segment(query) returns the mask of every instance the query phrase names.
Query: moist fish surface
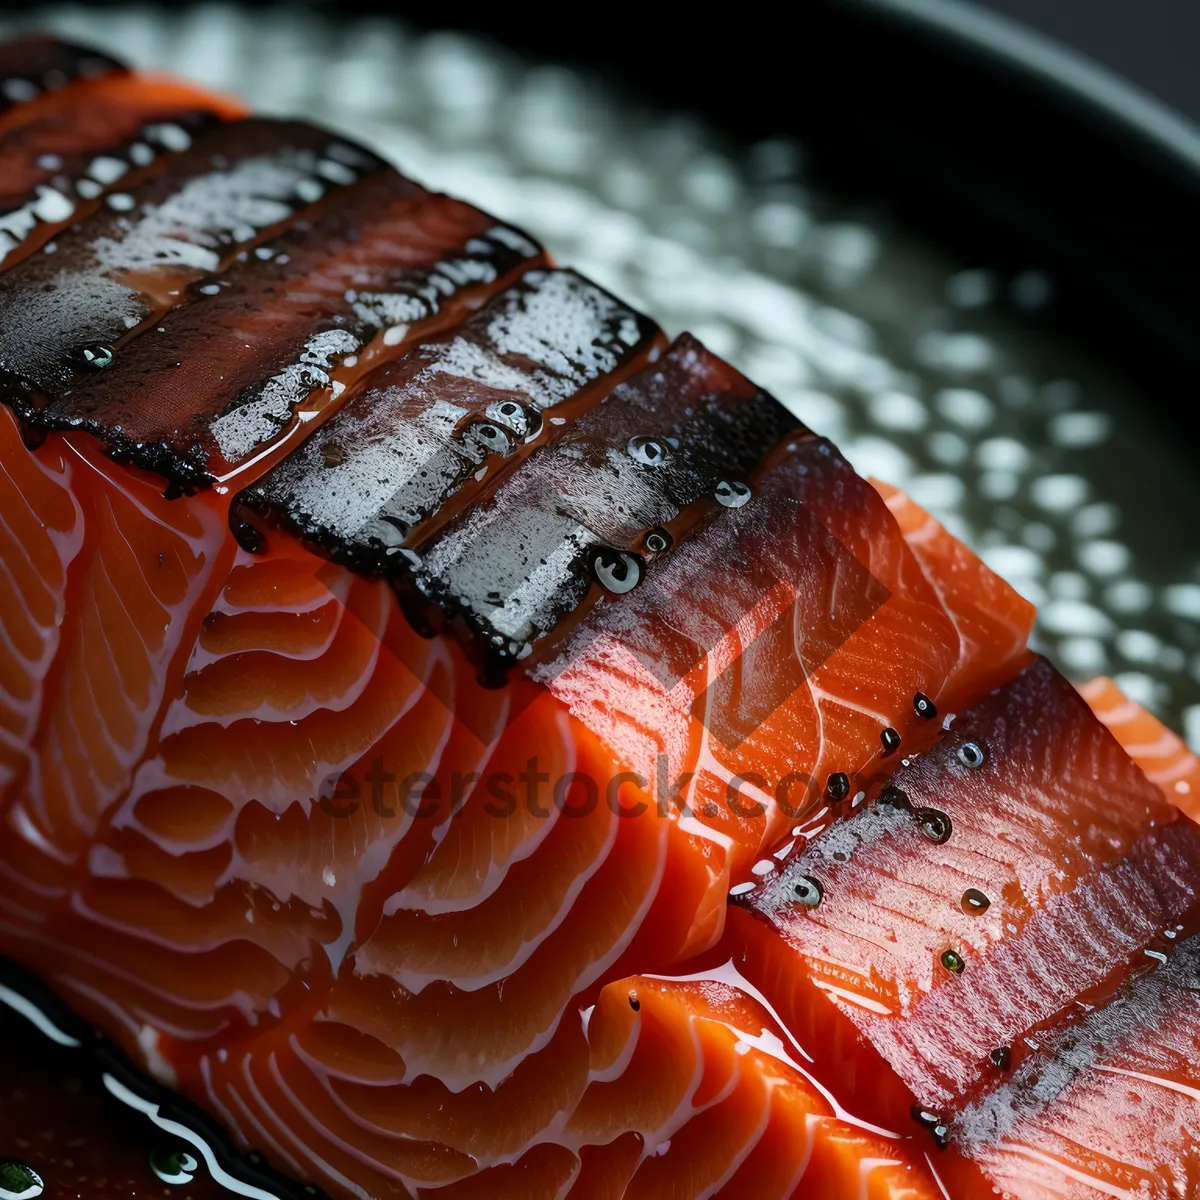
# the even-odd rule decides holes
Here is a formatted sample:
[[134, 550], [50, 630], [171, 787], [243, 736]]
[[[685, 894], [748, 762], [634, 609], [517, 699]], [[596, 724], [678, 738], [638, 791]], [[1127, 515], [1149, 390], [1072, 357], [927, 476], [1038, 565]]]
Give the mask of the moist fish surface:
[[[1081, 695], [1027, 646], [1033, 609], [902, 492], [866, 479], [818, 431], [686, 334], [673, 339], [612, 293], [553, 261], [529, 234], [429, 190], [351, 140], [308, 123], [250, 116], [225, 99], [130, 71], [53, 39], [0, 49], [0, 953], [103, 1033], [165, 1096], [181, 1096], [248, 1156], [333, 1197], [870, 1198], [1200, 1196], [1192, 1130], [1199, 1080], [1194, 1011], [1200, 836], [1187, 815], [1199, 777], [1195, 760], [1102, 681]], [[52, 1187], [75, 1187], [59, 1150], [41, 1152]], [[0, 1121], [0, 1158], [39, 1158]], [[123, 1143], [94, 1169], [128, 1174]]]

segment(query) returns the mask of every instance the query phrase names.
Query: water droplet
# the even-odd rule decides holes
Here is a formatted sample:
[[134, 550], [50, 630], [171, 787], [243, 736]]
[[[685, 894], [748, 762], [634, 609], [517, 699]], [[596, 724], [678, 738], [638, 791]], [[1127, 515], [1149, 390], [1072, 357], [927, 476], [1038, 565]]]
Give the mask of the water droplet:
[[322, 445], [321, 450], [322, 460], [325, 467], [336, 467], [342, 465], [345, 460], [345, 455], [343, 449], [338, 443], [331, 441]]
[[835, 772], [828, 777], [826, 788], [826, 796], [831, 802], [838, 803], [845, 799], [849, 793], [850, 783], [848, 775], [843, 772]]
[[199, 1168], [199, 1162], [193, 1155], [183, 1150], [155, 1150], [151, 1152], [149, 1163], [154, 1174], [164, 1183], [177, 1186], [184, 1185], [193, 1182], [195, 1174]]
[[883, 748], [883, 755], [887, 756], [895, 752], [899, 747], [901, 743], [901, 737], [897, 730], [891, 727], [886, 727], [881, 733], [880, 737]]
[[513, 400], [494, 402], [486, 408], [486, 415], [493, 421], [509, 430], [521, 439], [526, 439], [536, 433], [541, 426], [541, 415], [536, 410], [532, 410]]
[[937, 709], [933, 702], [928, 696], [921, 692], [917, 692], [914, 697], [914, 708], [918, 716], [924, 719], [933, 719], [937, 717]]
[[919, 1105], [913, 1105], [910, 1111], [914, 1120], [930, 1131], [939, 1146], [944, 1148], [948, 1144], [949, 1120], [939, 1114], [923, 1108]]
[[510, 433], [498, 425], [487, 422], [476, 422], [468, 426], [464, 436], [466, 441], [477, 447], [485, 453], [508, 454], [512, 448]]
[[966, 742], [958, 749], [958, 758], [964, 765], [971, 769], [977, 769], [983, 766], [986, 760], [986, 754], [984, 750], [979, 744], [972, 742]]
[[615, 594], [623, 594], [632, 590], [640, 582], [642, 568], [640, 560], [635, 556], [626, 552], [605, 549], [597, 553], [593, 561], [593, 570], [597, 579], [604, 588]]
[[752, 493], [749, 485], [741, 481], [720, 481], [715, 490], [715, 498], [722, 505], [729, 508], [738, 508], [744, 505], [750, 500]]
[[634, 1012], [639, 1012], [641, 1006], [639, 997], [636, 989], [630, 989], [628, 993], [628, 1001], [631, 1008]]
[[666, 443], [660, 439], [647, 436], [638, 436], [630, 439], [627, 447], [629, 455], [636, 461], [648, 466], [662, 466], [669, 458], [669, 449]]
[[77, 353], [77, 357], [83, 365], [94, 370], [101, 370], [110, 366], [115, 359], [115, 352], [110, 345], [99, 343], [81, 346]]
[[903, 809], [908, 808], [910, 804], [908, 796], [901, 788], [894, 784], [886, 784], [881, 790], [878, 797], [880, 802], [894, 807]]
[[923, 807], [916, 810], [915, 814], [922, 835], [935, 844], [943, 844], [949, 839], [952, 833], [952, 823], [950, 818], [944, 813], [936, 809]]
[[671, 535], [661, 528], [652, 529], [646, 536], [645, 543], [647, 551], [655, 553], [660, 553], [670, 548], [673, 542]]
[[963, 893], [960, 903], [963, 912], [971, 916], [981, 915], [989, 908], [991, 902], [988, 896], [980, 890], [975, 888], [969, 888]]
[[952, 949], [946, 949], [940, 956], [941, 965], [948, 971], [956, 975], [961, 975], [965, 968], [965, 961], [959, 953]]
[[989, 1060], [994, 1067], [1001, 1070], [1008, 1070], [1011, 1060], [1011, 1049], [1007, 1046], [1001, 1046], [992, 1050], [989, 1055]]
[[31, 1167], [13, 1160], [0, 1161], [0, 1200], [34, 1200], [42, 1195], [45, 1189], [42, 1179]]
[[807, 907], [818, 907], [823, 899], [823, 888], [819, 881], [809, 876], [801, 876], [793, 883], [793, 894], [799, 903]]

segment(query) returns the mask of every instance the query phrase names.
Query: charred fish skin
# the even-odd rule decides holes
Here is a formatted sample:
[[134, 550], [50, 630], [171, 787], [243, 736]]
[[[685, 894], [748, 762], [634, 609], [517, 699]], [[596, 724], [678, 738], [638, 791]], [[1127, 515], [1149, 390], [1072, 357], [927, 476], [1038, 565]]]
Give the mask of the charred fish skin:
[[158, 437], [133, 424], [127, 431], [120, 405], [92, 412], [82, 383], [111, 366], [132, 334], [142, 329], [153, 338], [157, 320], [188, 299], [188, 288], [289, 222], [299, 210], [331, 201], [351, 180], [388, 169], [379, 158], [324, 130], [302, 123], [249, 118], [211, 128], [173, 158], [166, 169], [129, 192], [118, 192], [58, 237], [55, 253], [23, 259], [0, 277], [0, 397], [35, 431], [82, 429], [94, 434], [117, 457], [162, 474], [184, 490], [207, 483], [204, 449], [182, 431], [182, 442]]
[[[335, 378], [339, 366], [352, 367], [389, 318], [385, 307], [410, 301], [406, 310], [416, 319], [417, 294], [437, 270], [448, 271], [472, 242], [477, 269], [463, 292], [480, 291], [515, 269], [519, 257], [496, 240], [488, 241], [489, 219], [471, 208], [435, 195], [388, 169], [347, 184], [332, 206], [245, 252], [228, 267], [189, 283], [184, 302], [164, 316], [152, 332], [130, 341], [106, 368], [62, 390], [53, 411], [105, 429], [120, 425], [124, 437], [140, 445], [163, 445], [182, 459], [194, 454], [210, 478], [227, 475], [295, 428], [298, 411], [318, 397], [334, 407], [346, 385]], [[439, 314], [438, 304], [425, 304], [426, 324]], [[453, 299], [436, 294], [453, 313]]]
[[[775, 400], [712, 356], [698, 341], [685, 334], [642, 373], [619, 385], [593, 409], [563, 426], [495, 491], [414, 550], [414, 585], [443, 613], [462, 623], [475, 643], [484, 646], [492, 669], [524, 658], [569, 615], [579, 618], [587, 594], [620, 593], [637, 585], [647, 558], [667, 553], [677, 537], [687, 536], [680, 515], [699, 501], [711, 501], [723, 483], [743, 480], [778, 442], [800, 426]], [[605, 575], [621, 568], [621, 580]]]
[[[569, 406], [592, 403], [649, 353], [661, 337], [656, 326], [574, 271], [532, 269], [446, 336], [420, 344], [370, 377], [317, 433], [243, 496], [240, 502], [282, 523], [336, 560], [368, 572], [390, 575], [407, 567], [407, 547], [450, 506], [475, 497], [505, 463], [520, 461], [530, 443]], [[528, 257], [532, 247], [518, 245], [518, 252]]]

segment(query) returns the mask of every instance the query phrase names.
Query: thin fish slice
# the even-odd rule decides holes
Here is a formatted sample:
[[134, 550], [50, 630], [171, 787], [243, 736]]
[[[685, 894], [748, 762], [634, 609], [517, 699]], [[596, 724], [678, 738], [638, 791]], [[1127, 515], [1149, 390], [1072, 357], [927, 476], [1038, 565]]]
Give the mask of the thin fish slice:
[[193, 464], [175, 461], [156, 445], [143, 445], [127, 435], [115, 413], [102, 423], [76, 411], [66, 392], [83, 377], [106, 369], [120, 351], [117, 344], [131, 332], [187, 299], [187, 285], [217, 270], [244, 246], [288, 223], [294, 214], [354, 179], [384, 169], [379, 159], [314, 126], [256, 118], [224, 124], [206, 133], [141, 188], [109, 194], [102, 207], [61, 234], [54, 254], [25, 259], [0, 277], [0, 396], [32, 426], [48, 430], [83, 426], [103, 439], [109, 450], [129, 455], [186, 483]]
[[131, 176], [142, 177], [166, 156], [186, 148], [198, 133], [222, 119], [241, 114], [233, 105], [181, 84], [148, 81], [121, 73], [86, 83], [84, 97], [71, 92], [55, 95], [0, 124], [0, 263], [9, 268], [17, 259], [46, 244], [56, 231]]
[[717, 359], [692, 337], [684, 335], [650, 368], [620, 386], [596, 408], [551, 433], [553, 441], [540, 448], [489, 496], [419, 547], [414, 581], [424, 596], [458, 621], [492, 661], [509, 662], [524, 656], [568, 614], [577, 618], [598, 577], [615, 591], [636, 587], [644, 556], [668, 553], [674, 539], [688, 532], [684, 510], [699, 500], [710, 500], [719, 488], [745, 487], [744, 478], [797, 422], [779, 404]]
[[[1136, 968], [1159, 931], [1185, 919], [1193, 906], [1200, 861], [1200, 834], [1164, 800], [1066, 682], [1041, 659], [956, 720], [935, 748], [895, 772], [874, 800], [795, 851], [741, 900], [780, 935], [777, 944], [753, 927], [748, 934], [772, 960], [771, 979], [784, 969], [796, 980], [786, 1002], [813, 1045], [848, 1047], [847, 1025], [860, 1033], [923, 1109], [943, 1123], [995, 1080], [990, 1055], [1005, 1046], [1018, 1062], [1022, 1038], [1070, 1013], [1077, 999], [1114, 988]], [[900, 1092], [883, 1090], [884, 1104], [903, 1104]]]
[[107, 369], [68, 383], [41, 416], [52, 421], [69, 412], [71, 421], [98, 430], [120, 429], [123, 440], [143, 448], [134, 458], [161, 454], [174, 464], [185, 463], [196, 478], [222, 476], [298, 426], [298, 409], [315, 410], [342, 395], [368, 342], [403, 313], [408, 322], [423, 328], [451, 323], [469, 303], [483, 301], [523, 267], [540, 260], [540, 251], [525, 237], [466, 205], [432, 194], [389, 168], [358, 179], [345, 167], [336, 205], [249, 252], [224, 272], [203, 277], [188, 286], [187, 303], [164, 316], [156, 328], [124, 346]]
[[639, 365], [661, 337], [654, 325], [573, 271], [531, 271], [451, 334], [417, 346], [399, 361], [386, 366], [351, 396], [332, 420], [243, 496], [241, 501], [305, 537], [334, 558], [365, 570], [393, 573], [407, 565], [402, 549], [431, 520], [444, 517], [451, 502], [466, 503], [490, 473], [526, 448], [555, 410], [569, 403], [593, 403]]
[[[1147, 1196], [1190, 1197], [1200, 1193], [1200, 1163], [1197, 1159], [1195, 1131], [1200, 1114], [1200, 939], [1194, 936], [1174, 947], [1178, 927], [1171, 925], [1142, 972], [1101, 1008], [1077, 1010], [1072, 1021], [1026, 1041], [1026, 1057], [985, 1095], [959, 1112], [949, 1132], [953, 1147], [998, 1190], [1024, 1200], [1109, 1200]], [[953, 1157], [946, 1165], [952, 1188], [961, 1171]]]
[[1184, 741], [1144, 708], [1127, 697], [1113, 680], [1100, 677], [1080, 686], [1080, 692], [1098, 718], [1112, 733], [1132, 759], [1145, 773], [1148, 779], [1162, 790], [1168, 800], [1194, 820], [1200, 820], [1200, 757], [1191, 752]]

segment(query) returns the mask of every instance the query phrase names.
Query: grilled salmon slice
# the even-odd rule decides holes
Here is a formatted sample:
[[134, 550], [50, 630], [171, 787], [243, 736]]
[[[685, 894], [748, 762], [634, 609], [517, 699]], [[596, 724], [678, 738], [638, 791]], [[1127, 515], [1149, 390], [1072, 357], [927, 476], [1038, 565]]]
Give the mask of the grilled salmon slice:
[[[6, 118], [9, 113], [29, 107], [33, 101], [63, 89], [74, 83], [125, 73], [128, 69], [112, 57], [97, 50], [46, 34], [32, 34], [0, 44], [0, 118]], [[80, 98], [72, 94], [72, 102], [78, 102]]]
[[[1193, 1046], [1164, 1016], [1186, 1002], [1200, 838], [1049, 665], [1026, 651], [1031, 609], [903, 494], [860, 478], [836, 449], [688, 336], [669, 344], [653, 322], [547, 257], [526, 235], [405, 179], [368, 152], [312, 125], [257, 119], [109, 68], [50, 95], [23, 93], [0, 119], [0, 152], [26, 168], [41, 119], [74, 130], [72, 179], [94, 144], [71, 93], [128, 106], [108, 127], [129, 168], [15, 247], [0, 278], [0, 446], [4, 606], [0, 606], [0, 949], [32, 968], [157, 1078], [213, 1112], [236, 1140], [338, 1196], [873, 1196], [1075, 1195], [1193, 1184], [1185, 1136]], [[1158, 1157], [1103, 1129], [1133, 1071], [1164, 1134]], [[147, 159], [134, 124], [169, 110], [178, 129]]]

